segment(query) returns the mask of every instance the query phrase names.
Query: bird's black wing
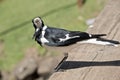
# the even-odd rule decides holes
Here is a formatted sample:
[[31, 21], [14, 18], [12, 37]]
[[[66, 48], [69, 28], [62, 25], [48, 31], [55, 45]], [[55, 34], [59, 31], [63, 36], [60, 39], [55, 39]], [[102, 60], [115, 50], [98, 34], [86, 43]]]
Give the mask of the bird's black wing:
[[62, 29], [48, 27], [46, 30], [45, 38], [46, 37], [48, 39], [49, 43], [46, 43], [47, 45], [52, 46], [63, 46], [75, 43], [76, 42], [81, 40], [88, 39], [89, 38], [89, 34], [85, 32], [75, 31], [70, 31]]
[[60, 38], [64, 38], [63, 39], [67, 37], [65, 35], [69, 33], [69, 31], [63, 29], [53, 28], [49, 27], [46, 29], [45, 38], [48, 38], [46, 39], [50, 42], [45, 44], [48, 44], [46, 45], [53, 46], [59, 46], [65, 44], [62, 42], [60, 42]]
[[93, 35], [85, 32], [75, 31], [70, 31], [62, 29], [48, 27], [46, 30], [45, 38], [46, 37], [48, 39], [49, 43], [46, 43], [47, 45], [52, 46], [64, 46], [69, 45], [75, 43], [79, 41], [86, 40], [92, 38], [98, 38], [102, 36], [105, 36], [105, 34], [101, 34]]

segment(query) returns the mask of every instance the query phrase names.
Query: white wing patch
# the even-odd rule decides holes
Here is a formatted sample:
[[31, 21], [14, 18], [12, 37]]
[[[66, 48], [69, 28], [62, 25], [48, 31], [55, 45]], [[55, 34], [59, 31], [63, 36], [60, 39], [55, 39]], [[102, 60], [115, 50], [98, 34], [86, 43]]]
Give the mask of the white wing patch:
[[77, 36], [69, 37], [69, 34], [64, 35], [67, 37], [65, 38], [59, 38], [60, 42], [63, 42], [67, 40], [79, 37], [81, 36]]

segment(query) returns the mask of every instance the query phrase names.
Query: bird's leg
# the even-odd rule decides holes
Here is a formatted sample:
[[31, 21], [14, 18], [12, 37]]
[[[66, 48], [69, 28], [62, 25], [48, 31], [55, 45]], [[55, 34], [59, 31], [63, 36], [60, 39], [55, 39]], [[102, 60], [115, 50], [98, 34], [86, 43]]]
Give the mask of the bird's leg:
[[61, 66], [64, 62], [64, 60], [65, 62], [68, 57], [68, 53], [64, 53], [64, 57], [63, 58], [58, 65], [54, 68], [55, 72], [60, 71], [58, 70], [62, 67]]

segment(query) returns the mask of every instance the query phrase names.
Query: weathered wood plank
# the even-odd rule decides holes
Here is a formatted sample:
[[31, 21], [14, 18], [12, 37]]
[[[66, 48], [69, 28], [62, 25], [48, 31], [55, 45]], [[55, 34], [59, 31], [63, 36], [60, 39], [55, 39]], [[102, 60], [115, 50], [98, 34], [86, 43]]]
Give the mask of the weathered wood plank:
[[[64, 72], [57, 72], [52, 75], [49, 80], [120, 80], [120, 75], [119, 77], [120, 71], [120, 45], [119, 47], [109, 46], [105, 46], [90, 44], [79, 44], [78, 46], [74, 48], [69, 52], [69, 56], [67, 60], [62, 68], [66, 69], [66, 71]], [[92, 33], [104, 33], [108, 34], [106, 38], [115, 40], [120, 41], [120, 0], [110, 0], [106, 6], [100, 14], [96, 19], [96, 21], [93, 28], [87, 30], [87, 32]]]

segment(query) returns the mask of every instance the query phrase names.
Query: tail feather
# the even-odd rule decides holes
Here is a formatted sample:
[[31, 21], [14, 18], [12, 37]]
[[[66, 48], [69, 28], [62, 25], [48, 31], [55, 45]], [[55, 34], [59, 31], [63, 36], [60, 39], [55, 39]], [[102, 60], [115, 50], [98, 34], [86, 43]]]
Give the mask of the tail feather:
[[90, 39], [83, 41], [79, 42], [82, 43], [89, 43], [102, 45], [106, 45], [113, 46], [117, 47], [118, 45], [119, 43], [120, 45], [120, 42], [119, 41], [109, 40], [101, 38], [92, 38], [94, 39]]
[[118, 41], [105, 39], [103, 38], [97, 38], [97, 41], [110, 42], [108, 43], [116, 44], [120, 44], [120, 42]]
[[106, 36], [106, 34], [93, 34], [92, 33], [91, 38], [99, 38], [103, 36]]

